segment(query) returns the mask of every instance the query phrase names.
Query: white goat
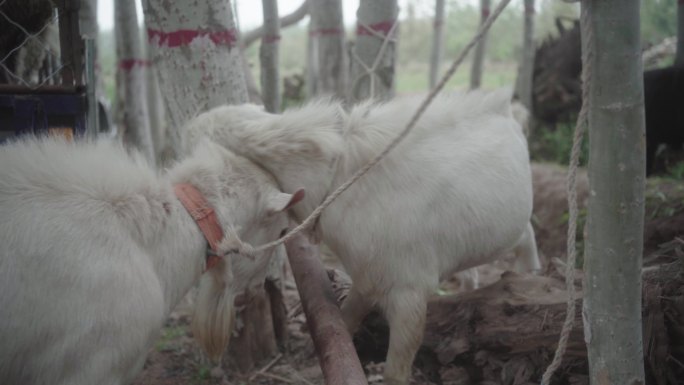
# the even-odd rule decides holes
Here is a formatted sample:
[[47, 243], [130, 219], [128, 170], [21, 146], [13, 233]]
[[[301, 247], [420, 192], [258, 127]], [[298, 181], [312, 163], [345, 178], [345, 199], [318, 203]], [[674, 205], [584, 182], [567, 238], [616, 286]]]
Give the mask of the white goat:
[[[382, 308], [390, 326], [390, 342], [385, 371], [385, 382], [393, 384], [407, 384], [413, 359], [422, 339], [428, 298], [438, 286], [439, 280], [457, 271], [490, 262], [512, 250], [518, 257], [520, 270], [538, 270], [539, 264], [533, 231], [529, 222], [532, 208], [532, 188], [526, 139], [511, 114], [509, 92], [475, 93], [437, 97], [409, 136], [376, 167], [353, 185], [323, 212], [317, 230], [321, 238], [340, 259], [353, 280], [353, 286], [342, 306], [343, 316], [352, 333], [374, 304]], [[220, 107], [199, 116], [188, 125], [188, 144], [204, 136], [260, 164], [273, 174], [286, 192], [304, 186], [308, 195], [293, 211], [301, 221], [333, 190], [384, 148], [406, 124], [422, 99], [410, 97], [379, 104], [366, 102], [345, 112], [338, 102], [320, 101], [275, 116], [250, 105]]]
[[0, 384], [111, 385], [129, 383], [142, 367], [147, 353], [171, 309], [199, 279], [200, 283], [193, 324], [194, 333], [211, 357], [221, 356], [231, 334], [234, 295], [250, 281], [250, 274], [262, 274], [269, 262], [269, 255], [258, 255], [254, 261], [232, 253], [203, 275], [207, 244], [201, 231], [174, 194], [173, 184], [189, 183], [197, 187], [215, 210], [222, 228], [254, 244], [275, 240], [289, 222], [283, 210], [294, 203], [292, 196], [277, 190], [274, 180], [252, 162], [211, 143], [201, 143], [192, 156], [171, 169], [167, 176], [159, 176], [138, 156], [129, 157], [121, 146], [105, 142], [72, 144], [56, 139], [33, 139], [0, 146], [0, 310]]

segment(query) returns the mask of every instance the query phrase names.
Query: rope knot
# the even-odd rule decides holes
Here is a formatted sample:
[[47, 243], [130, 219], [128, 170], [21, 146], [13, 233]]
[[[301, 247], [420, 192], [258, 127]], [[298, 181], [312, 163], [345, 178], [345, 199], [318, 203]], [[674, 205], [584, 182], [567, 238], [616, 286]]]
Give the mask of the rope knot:
[[216, 254], [222, 257], [227, 256], [231, 254], [237, 254], [248, 258], [254, 260], [256, 256], [257, 250], [253, 246], [248, 243], [241, 241], [237, 235], [238, 234], [232, 233], [227, 233], [221, 241], [217, 246]]

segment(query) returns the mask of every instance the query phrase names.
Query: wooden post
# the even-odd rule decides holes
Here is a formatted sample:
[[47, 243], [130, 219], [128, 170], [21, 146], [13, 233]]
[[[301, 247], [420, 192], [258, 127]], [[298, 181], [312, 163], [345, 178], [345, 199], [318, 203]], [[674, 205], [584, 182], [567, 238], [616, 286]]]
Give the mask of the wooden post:
[[583, 309], [584, 333], [588, 348], [591, 385], [631, 385], [644, 384], [641, 302], [645, 172], [645, 132], [639, 12], [639, 0], [582, 0], [582, 40], [585, 70], [589, 71], [586, 79], [589, 90], [588, 126], [590, 138], [589, 165], [588, 170], [590, 189], [588, 204], [585, 244], [585, 296]]
[[340, 311], [326, 272], [320, 261], [318, 248], [310, 244], [302, 234], [286, 243], [288, 257], [297, 286], [310, 334], [313, 340], [326, 385], [352, 385], [367, 384], [367, 380], [357, 355], [350, 335], [341, 317]]

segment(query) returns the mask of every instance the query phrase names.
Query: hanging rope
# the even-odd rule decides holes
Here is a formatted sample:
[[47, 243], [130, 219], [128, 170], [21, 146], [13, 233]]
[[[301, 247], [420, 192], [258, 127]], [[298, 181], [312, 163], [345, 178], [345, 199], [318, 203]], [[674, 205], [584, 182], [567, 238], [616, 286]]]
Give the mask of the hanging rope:
[[575, 320], [575, 282], [576, 244], [576, 233], [578, 212], [576, 179], [583, 136], [588, 124], [589, 92], [589, 86], [592, 74], [592, 59], [594, 54], [593, 39], [593, 32], [588, 15], [588, 8], [584, 3], [581, 7], [581, 28], [582, 39], [585, 43], [582, 52], [582, 103], [575, 128], [567, 179], [567, 190], [569, 213], [569, 218], [567, 238], [567, 261], [565, 277], [567, 292], [566, 315], [562, 328], [557, 348], [553, 360], [542, 376], [541, 385], [549, 385], [551, 378], [560, 365], [567, 347], [569, 336], [574, 326]]
[[254, 257], [256, 253], [275, 247], [286, 242], [291, 239], [298, 233], [312, 226], [325, 208], [329, 205], [341, 194], [379, 162], [403, 140], [415, 126], [422, 115], [436, 96], [444, 87], [471, 50], [483, 37], [511, 0], [501, 0], [496, 9], [479, 28], [475, 35], [452, 64], [440, 81], [430, 92], [421, 104], [405, 127], [395, 139], [379, 154], [354, 174], [334, 191], [299, 225], [278, 240], [255, 247], [234, 238], [231, 242], [226, 242], [226, 247], [219, 247], [219, 255], [225, 255], [229, 253], [238, 253], [250, 257]]

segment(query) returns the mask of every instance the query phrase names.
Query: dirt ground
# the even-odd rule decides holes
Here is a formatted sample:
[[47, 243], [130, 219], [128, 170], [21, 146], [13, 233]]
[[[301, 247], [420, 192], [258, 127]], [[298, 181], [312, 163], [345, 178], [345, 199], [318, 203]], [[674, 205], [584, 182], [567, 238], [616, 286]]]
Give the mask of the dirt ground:
[[[285, 298], [290, 316], [288, 325], [289, 337], [287, 351], [275, 357], [269, 362], [264, 362], [252, 373], [238, 373], [227, 357], [219, 368], [208, 363], [193, 340], [188, 328], [190, 310], [186, 304], [180, 305], [167, 321], [159, 339], [150, 352], [143, 371], [133, 384], [137, 385], [222, 384], [323, 384], [322, 376], [309, 335], [306, 330], [304, 315], [298, 309], [299, 298], [292, 277], [288, 276], [285, 285]], [[533, 164], [533, 173], [535, 197], [533, 222], [544, 269], [542, 274], [558, 278], [565, 252], [567, 224], [567, 209], [565, 189], [565, 172], [562, 167], [548, 164]], [[654, 178], [649, 180], [646, 195], [644, 254], [646, 262], [654, 257], [662, 244], [684, 236], [684, 182]], [[582, 172], [578, 178], [581, 213], [578, 231], [578, 250], [582, 249], [584, 217], [588, 188], [586, 173]], [[506, 261], [478, 268], [482, 285], [497, 281], [507, 265]], [[442, 384], [467, 384], [460, 379], [468, 377], [454, 368], [439, 369]], [[370, 384], [382, 384], [382, 362], [364, 362]], [[440, 294], [453, 293], [460, 285], [455, 278], [441, 286]], [[412, 384], [433, 384], [414, 366]], [[329, 257], [324, 260], [329, 267], [340, 268], [333, 258]]]

